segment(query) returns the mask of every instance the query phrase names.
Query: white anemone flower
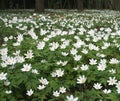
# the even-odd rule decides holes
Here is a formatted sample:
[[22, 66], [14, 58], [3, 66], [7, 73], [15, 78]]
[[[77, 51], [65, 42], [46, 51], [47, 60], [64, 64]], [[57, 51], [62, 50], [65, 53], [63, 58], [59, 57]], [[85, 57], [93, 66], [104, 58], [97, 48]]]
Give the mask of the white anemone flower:
[[7, 73], [2, 72], [1, 74], [0, 72], [0, 80], [6, 80], [7, 79], [6, 75], [7, 77]]
[[60, 96], [60, 92], [58, 91], [53, 91], [53, 96], [58, 97]]
[[26, 72], [30, 71], [32, 67], [31, 68], [31, 64], [24, 64], [22, 69], [21, 70], [21, 71]]
[[45, 42], [41, 41], [43, 42], [39, 42], [37, 46], [37, 49], [40, 50], [44, 49], [45, 45]]
[[66, 88], [64, 87], [60, 87], [59, 93], [60, 92], [61, 93], [65, 93], [66, 92]]
[[76, 55], [78, 51], [76, 50], [78, 49], [72, 48], [70, 51], [70, 52], [72, 55]]
[[73, 97], [75, 96], [71, 95], [66, 97], [68, 99], [65, 101], [78, 101], [78, 97]]
[[102, 91], [106, 94], [112, 93], [111, 92], [111, 90], [109, 89], [105, 89]]
[[41, 79], [38, 79], [40, 80], [38, 81], [44, 85], [48, 85], [49, 81], [45, 78], [41, 77]]
[[49, 44], [50, 48], [51, 51], [55, 51], [57, 48], [58, 50], [59, 44], [58, 42], [54, 42]]
[[101, 83], [95, 83], [93, 86], [94, 88], [98, 90], [102, 88]]
[[29, 91], [28, 89], [26, 95], [31, 96], [32, 96], [34, 92], [31, 88]]
[[26, 54], [25, 53], [25, 58], [30, 59], [31, 59], [35, 56], [33, 56], [33, 51], [32, 50], [28, 50]]
[[0, 54], [3, 55], [7, 55], [8, 51], [8, 48], [4, 48], [0, 50]]
[[77, 78], [77, 83], [80, 84], [84, 84], [86, 82], [87, 78], [83, 75], [81, 76], [79, 76], [78, 80]]
[[107, 80], [108, 84], [109, 85], [113, 85], [117, 83], [117, 81], [115, 77], [111, 78], [113, 77], [109, 77], [109, 80]]

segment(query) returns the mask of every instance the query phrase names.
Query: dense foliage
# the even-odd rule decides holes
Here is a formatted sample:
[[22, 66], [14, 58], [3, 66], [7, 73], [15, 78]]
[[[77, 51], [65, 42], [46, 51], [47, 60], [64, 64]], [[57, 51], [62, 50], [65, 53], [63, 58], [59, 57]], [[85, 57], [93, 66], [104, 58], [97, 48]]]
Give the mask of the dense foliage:
[[0, 100], [3, 101], [89, 101], [108, 101], [119, 101], [120, 97], [120, 16], [118, 12], [108, 11], [103, 11], [91, 12], [87, 11], [87, 13], [66, 13], [54, 14], [52, 13], [43, 15], [34, 13], [35, 14], [0, 14], [0, 34], [2, 34], [4, 38], [4, 42], [2, 44], [0, 48]]

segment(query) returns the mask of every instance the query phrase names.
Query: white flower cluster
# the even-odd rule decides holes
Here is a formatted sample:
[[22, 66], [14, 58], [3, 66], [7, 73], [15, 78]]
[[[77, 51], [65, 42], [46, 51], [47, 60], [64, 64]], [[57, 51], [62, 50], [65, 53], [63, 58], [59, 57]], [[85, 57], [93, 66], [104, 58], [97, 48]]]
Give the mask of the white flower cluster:
[[3, 68], [9, 66], [7, 65], [11, 65], [13, 68], [15, 64], [18, 63], [23, 63], [25, 60], [26, 59], [22, 56], [20, 56], [20, 50], [17, 51], [13, 53], [14, 57], [13, 56], [9, 56], [8, 53], [8, 48], [4, 48], [0, 50], [1, 58], [2, 62], [1, 65]]
[[37, 87], [39, 90], [40, 90], [44, 89], [49, 83], [49, 81], [45, 78], [41, 77], [41, 79], [39, 79], [39, 82], [42, 84]]
[[66, 88], [64, 87], [60, 87], [58, 92], [57, 90], [55, 91], [53, 91], [53, 96], [57, 97], [60, 96], [60, 92], [61, 94], [66, 93]]
[[54, 77], [58, 77], [58, 78], [63, 76], [64, 74], [64, 70], [62, 70], [60, 69], [62, 68], [58, 69], [54, 72], [51, 73], [51, 76]]
[[[45, 97], [48, 96], [54, 97], [58, 100], [61, 95], [68, 101], [78, 101], [79, 98], [73, 96], [75, 93], [75, 96], [80, 93], [84, 93], [88, 88], [92, 91], [100, 92], [104, 94], [104, 98], [109, 98], [110, 94], [117, 96], [120, 94], [120, 78], [119, 80], [120, 74], [120, 58], [119, 54], [120, 50], [120, 26], [119, 15], [111, 13], [110, 14], [100, 13], [101, 14], [95, 13], [96, 14], [78, 13], [74, 12], [74, 13], [59, 15], [55, 15], [51, 17], [49, 14], [38, 14], [34, 13], [33, 15], [26, 16], [26, 15], [19, 17], [16, 14], [4, 17], [0, 15], [0, 20], [2, 20], [5, 28], [15, 29], [17, 31], [16, 36], [12, 35], [4, 37], [4, 41], [0, 48], [0, 66], [1, 64], [0, 73], [0, 83], [4, 83], [1, 87], [5, 88], [4, 93], [9, 95], [14, 92], [12, 86], [20, 86], [21, 84], [16, 83], [22, 82], [26, 86], [28, 82], [26, 82], [28, 80], [32, 81], [36, 80], [34, 87], [25, 88], [26, 92], [25, 93], [28, 97], [32, 96], [36, 96], [43, 100], [40, 95], [38, 96], [37, 93], [43, 91], [43, 94], [46, 94]], [[90, 95], [81, 94], [88, 97]], [[29, 78], [25, 81], [24, 77]], [[53, 81], [56, 81], [54, 85], [53, 82]], [[15, 81], [19, 79], [19, 82]], [[54, 88], [55, 84], [57, 86]], [[97, 100], [100, 98], [96, 98]]]

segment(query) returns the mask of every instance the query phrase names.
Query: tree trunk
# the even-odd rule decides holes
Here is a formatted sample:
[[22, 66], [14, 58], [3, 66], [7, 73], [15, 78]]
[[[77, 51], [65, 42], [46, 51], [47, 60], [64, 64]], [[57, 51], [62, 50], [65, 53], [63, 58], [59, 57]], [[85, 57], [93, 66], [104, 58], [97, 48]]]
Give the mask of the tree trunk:
[[116, 1], [117, 9], [118, 10], [120, 11], [120, 0], [118, 0]]
[[77, 0], [77, 7], [78, 11], [83, 11], [84, 7], [83, 9], [83, 0]]
[[35, 0], [35, 11], [40, 12], [44, 12], [44, 0]]
[[0, 9], [3, 10], [5, 9], [5, 0], [0, 0]]
[[23, 0], [23, 8], [26, 9], [26, 2], [27, 1]]

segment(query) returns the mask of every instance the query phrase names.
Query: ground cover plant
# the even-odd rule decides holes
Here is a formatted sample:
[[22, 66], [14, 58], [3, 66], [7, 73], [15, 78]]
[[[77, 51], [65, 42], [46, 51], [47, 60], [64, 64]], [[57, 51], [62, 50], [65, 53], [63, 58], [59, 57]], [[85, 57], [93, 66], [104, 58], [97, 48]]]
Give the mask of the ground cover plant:
[[3, 37], [3, 41], [0, 48], [0, 101], [119, 101], [120, 99], [120, 15], [118, 12], [110, 11], [87, 11], [83, 13], [71, 12], [73, 13], [64, 13], [64, 12], [57, 14], [58, 13], [36, 14], [37, 13], [29, 14], [23, 14], [5, 13], [0, 14], [0, 33]]

